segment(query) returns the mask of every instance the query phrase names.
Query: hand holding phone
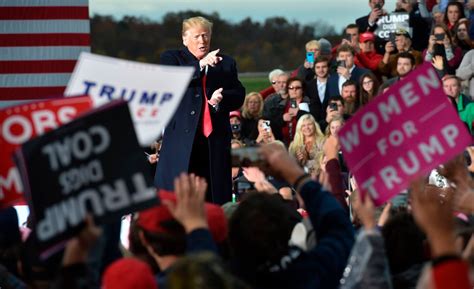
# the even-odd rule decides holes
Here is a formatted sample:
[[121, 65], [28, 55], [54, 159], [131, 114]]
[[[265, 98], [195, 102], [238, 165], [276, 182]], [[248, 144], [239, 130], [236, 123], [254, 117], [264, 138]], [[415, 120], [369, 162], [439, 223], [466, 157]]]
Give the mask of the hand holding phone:
[[337, 66], [340, 67], [344, 67], [345, 69], [346, 65], [345, 60], [338, 60], [337, 62]]

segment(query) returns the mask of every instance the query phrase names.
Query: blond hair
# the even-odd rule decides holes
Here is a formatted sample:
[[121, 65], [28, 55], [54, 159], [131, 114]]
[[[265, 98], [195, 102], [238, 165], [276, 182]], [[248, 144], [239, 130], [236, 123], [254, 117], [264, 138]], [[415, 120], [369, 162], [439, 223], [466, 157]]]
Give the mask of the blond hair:
[[325, 133], [326, 137], [332, 136], [331, 135], [330, 127], [332, 122], [339, 121], [341, 124], [341, 126], [344, 125], [345, 121], [343, 117], [338, 115], [334, 116], [333, 116], [328, 123]]
[[300, 148], [305, 146], [305, 141], [304, 136], [301, 130], [304, 121], [309, 121], [313, 124], [314, 128], [313, 136], [314, 140], [312, 151], [315, 150], [317, 151], [319, 147], [321, 147], [324, 139], [324, 135], [321, 130], [319, 125], [311, 114], [305, 114], [300, 117], [297, 123], [296, 128], [296, 132], [294, 138], [289, 147], [289, 151], [291, 155], [296, 156], [297, 152]]
[[307, 42], [305, 46], [306, 50], [308, 50], [314, 47], [318, 49], [320, 49], [320, 45], [319, 41], [315, 40], [310, 40], [312, 41]]
[[[250, 93], [246, 95], [242, 108], [242, 117], [248, 119], [257, 119], [261, 117], [262, 116], [263, 106], [263, 98], [260, 93], [256, 92], [250, 92]], [[252, 115], [248, 110], [248, 103], [252, 97], [257, 97], [258, 100], [260, 104], [259, 105], [258, 115]]]
[[185, 35], [186, 31], [193, 27], [203, 27], [211, 33], [212, 33], [212, 31], [213, 23], [207, 19], [203, 17], [199, 16], [195, 17], [194, 17], [183, 20], [182, 27], [182, 35]]

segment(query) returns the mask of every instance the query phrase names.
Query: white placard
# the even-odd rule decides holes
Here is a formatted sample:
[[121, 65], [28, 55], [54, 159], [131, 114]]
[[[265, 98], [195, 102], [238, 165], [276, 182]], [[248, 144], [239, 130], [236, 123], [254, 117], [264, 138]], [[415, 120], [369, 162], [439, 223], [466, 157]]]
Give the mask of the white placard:
[[179, 105], [194, 72], [194, 67], [183, 67], [148, 64], [124, 60], [83, 52], [80, 56], [65, 92], [66, 96], [80, 95], [87, 94], [92, 98], [94, 107], [100, 106], [116, 99], [122, 99], [128, 101], [131, 114], [139, 143], [143, 146], [148, 146], [159, 137]]

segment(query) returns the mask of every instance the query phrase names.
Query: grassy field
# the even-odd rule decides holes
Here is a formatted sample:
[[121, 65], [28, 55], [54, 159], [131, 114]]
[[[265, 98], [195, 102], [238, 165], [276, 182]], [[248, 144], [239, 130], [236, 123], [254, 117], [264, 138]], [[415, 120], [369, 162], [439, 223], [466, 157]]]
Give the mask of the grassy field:
[[241, 74], [240, 73], [239, 78], [243, 85], [246, 89], [246, 94], [247, 94], [254, 91], [258, 92], [268, 87], [270, 84], [266, 75], [259, 75]]

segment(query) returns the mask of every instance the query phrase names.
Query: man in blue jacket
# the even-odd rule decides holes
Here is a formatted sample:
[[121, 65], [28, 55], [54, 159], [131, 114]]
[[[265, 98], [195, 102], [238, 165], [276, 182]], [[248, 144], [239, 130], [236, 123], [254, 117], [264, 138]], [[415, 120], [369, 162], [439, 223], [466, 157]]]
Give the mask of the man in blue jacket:
[[179, 66], [191, 66], [195, 68], [194, 75], [176, 112], [166, 128], [164, 133], [160, 157], [157, 167], [155, 178], [155, 185], [159, 188], [169, 190], [173, 189], [173, 179], [182, 172], [190, 172], [205, 178], [209, 184], [206, 200], [214, 203], [221, 204], [231, 200], [231, 179], [230, 149], [231, 131], [229, 121], [229, 112], [240, 108], [245, 98], [245, 90], [238, 79], [236, 63], [231, 57], [219, 54], [219, 49], [210, 52], [210, 47], [212, 32], [212, 22], [202, 17], [194, 17], [183, 20], [182, 35], [184, 48], [180, 50], [170, 50], [163, 53], [160, 58], [160, 64]]

